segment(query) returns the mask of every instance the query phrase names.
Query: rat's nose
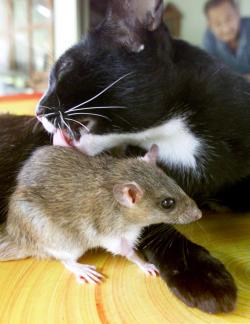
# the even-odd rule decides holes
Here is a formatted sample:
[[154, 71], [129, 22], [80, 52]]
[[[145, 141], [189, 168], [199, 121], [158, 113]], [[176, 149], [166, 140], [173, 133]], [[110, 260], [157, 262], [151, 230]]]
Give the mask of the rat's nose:
[[197, 207], [196, 209], [191, 211], [190, 214], [190, 219], [191, 221], [195, 221], [199, 220], [202, 216], [202, 214], [201, 209], [200, 211]]
[[192, 222], [197, 221], [202, 217], [202, 213], [201, 211], [196, 205], [192, 204], [188, 207], [182, 215], [181, 213], [180, 219], [180, 223], [185, 224], [191, 223]]
[[200, 219], [202, 217], [202, 213], [200, 209], [199, 209], [197, 205], [192, 199], [188, 199], [186, 202], [186, 206], [187, 210], [186, 215], [190, 222], [196, 221]]

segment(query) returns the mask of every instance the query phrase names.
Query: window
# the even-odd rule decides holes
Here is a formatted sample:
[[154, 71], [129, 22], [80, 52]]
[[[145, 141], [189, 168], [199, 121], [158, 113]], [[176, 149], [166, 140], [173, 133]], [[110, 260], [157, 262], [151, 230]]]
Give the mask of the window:
[[0, 58], [0, 93], [12, 93], [36, 91], [40, 91], [46, 88], [49, 68], [54, 56], [53, 21], [53, 0], [2, 0], [0, 3], [0, 44], [2, 52]]

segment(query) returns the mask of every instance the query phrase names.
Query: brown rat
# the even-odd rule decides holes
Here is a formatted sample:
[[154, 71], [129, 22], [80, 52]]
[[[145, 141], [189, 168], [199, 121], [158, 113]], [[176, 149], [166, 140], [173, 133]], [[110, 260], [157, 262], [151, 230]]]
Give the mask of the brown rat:
[[96, 283], [100, 280], [102, 275], [97, 272], [94, 266], [80, 264], [76, 262], [89, 248], [102, 247], [114, 254], [119, 254], [125, 256], [147, 273], [154, 275], [158, 272], [154, 265], [144, 262], [135, 252], [135, 247], [141, 231], [144, 226], [159, 223], [184, 224], [201, 218], [201, 213], [194, 202], [183, 192], [181, 188], [160, 169], [156, 165], [156, 161], [158, 149], [154, 144], [149, 152], [142, 158], [117, 159], [110, 156], [89, 157], [84, 155], [73, 148], [67, 148], [48, 146], [37, 149], [27, 161], [18, 175], [16, 189], [10, 199], [7, 221], [0, 229], [0, 260], [5, 261], [29, 257], [46, 258], [52, 257], [61, 261], [67, 269], [74, 273], [79, 281]]

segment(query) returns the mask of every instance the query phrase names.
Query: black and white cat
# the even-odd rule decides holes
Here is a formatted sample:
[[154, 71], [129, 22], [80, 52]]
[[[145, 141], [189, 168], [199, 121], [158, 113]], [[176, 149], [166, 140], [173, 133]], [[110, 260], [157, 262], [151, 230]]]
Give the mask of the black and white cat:
[[[182, 41], [171, 38], [167, 29], [162, 22], [163, 0], [114, 0], [104, 22], [94, 30], [89, 33], [85, 39], [67, 51], [56, 63], [51, 71], [48, 89], [37, 107], [37, 115], [48, 132], [64, 137], [73, 145], [88, 154], [94, 155], [119, 145], [131, 145], [147, 150], [154, 142], [159, 146], [160, 154], [159, 162], [169, 175], [176, 179], [183, 189], [201, 205], [212, 199], [237, 192], [230, 188], [234, 185], [239, 186], [243, 180], [247, 189], [250, 172], [250, 84], [201, 50]], [[148, 259], [159, 267], [161, 275], [166, 281], [173, 293], [189, 305], [211, 313], [228, 312], [234, 308], [236, 299], [236, 289], [233, 279], [222, 264], [201, 247], [189, 241], [180, 234], [174, 235], [174, 230], [171, 226], [161, 225], [146, 229], [141, 248]], [[187, 244], [188, 255], [183, 255], [183, 244]], [[169, 239], [173, 240], [169, 246]]]
[[57, 62], [51, 72], [49, 89], [41, 101], [38, 110], [44, 126], [50, 132], [54, 132], [59, 127], [75, 130], [75, 139], [73, 144], [89, 155], [96, 155], [103, 151], [122, 144], [134, 145], [147, 150], [156, 142], [160, 149], [160, 161], [189, 194], [206, 197], [227, 186], [249, 176], [250, 170], [250, 84], [239, 76], [232, 73], [224, 66], [207, 55], [202, 51], [182, 41], [172, 39], [161, 21], [163, 7], [162, 0], [130, 1], [114, 1], [112, 9], [103, 24], [89, 34], [86, 39], [67, 51]]

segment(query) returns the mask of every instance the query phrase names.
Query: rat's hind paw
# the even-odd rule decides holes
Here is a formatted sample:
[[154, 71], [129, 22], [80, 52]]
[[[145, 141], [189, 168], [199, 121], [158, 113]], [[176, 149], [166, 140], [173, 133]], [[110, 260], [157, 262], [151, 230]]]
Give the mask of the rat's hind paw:
[[63, 263], [66, 268], [73, 273], [76, 277], [77, 282], [81, 284], [84, 283], [90, 283], [95, 284], [100, 283], [103, 277], [103, 275], [97, 272], [95, 266], [88, 265], [82, 264], [72, 261], [64, 261]]
[[147, 275], [151, 275], [155, 277], [156, 276], [159, 274], [159, 271], [154, 264], [150, 263], [144, 263], [140, 265], [141, 270], [147, 274]]

